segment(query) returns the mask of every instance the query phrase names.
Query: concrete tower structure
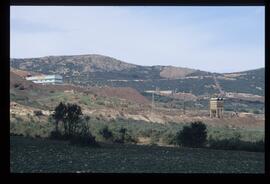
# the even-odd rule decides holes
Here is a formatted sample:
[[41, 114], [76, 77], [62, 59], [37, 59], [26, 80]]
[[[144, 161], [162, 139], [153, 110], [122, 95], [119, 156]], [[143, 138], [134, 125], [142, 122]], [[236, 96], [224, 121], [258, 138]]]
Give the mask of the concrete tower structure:
[[210, 101], [210, 117], [212, 118], [216, 117], [217, 118], [223, 118], [224, 103], [224, 99], [222, 98], [211, 98]]

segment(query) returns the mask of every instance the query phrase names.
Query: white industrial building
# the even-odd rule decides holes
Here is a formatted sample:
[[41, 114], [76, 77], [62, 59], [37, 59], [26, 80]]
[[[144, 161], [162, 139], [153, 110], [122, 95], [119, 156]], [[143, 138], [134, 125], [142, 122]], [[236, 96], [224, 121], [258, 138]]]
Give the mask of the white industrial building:
[[32, 82], [40, 84], [62, 84], [63, 82], [63, 77], [59, 75], [40, 75], [38, 76], [34, 76], [26, 77], [26, 80], [32, 81]]

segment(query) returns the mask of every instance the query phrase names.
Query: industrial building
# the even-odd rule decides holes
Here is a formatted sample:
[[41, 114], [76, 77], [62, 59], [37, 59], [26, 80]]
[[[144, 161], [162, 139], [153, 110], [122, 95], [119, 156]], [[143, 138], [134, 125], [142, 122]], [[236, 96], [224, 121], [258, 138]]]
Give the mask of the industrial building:
[[63, 82], [63, 77], [59, 75], [40, 75], [38, 76], [34, 76], [26, 77], [26, 80], [32, 81], [32, 82], [40, 84], [62, 84]]
[[222, 98], [211, 98], [210, 101], [210, 117], [212, 118], [216, 117], [217, 118], [223, 118], [224, 104], [224, 99]]

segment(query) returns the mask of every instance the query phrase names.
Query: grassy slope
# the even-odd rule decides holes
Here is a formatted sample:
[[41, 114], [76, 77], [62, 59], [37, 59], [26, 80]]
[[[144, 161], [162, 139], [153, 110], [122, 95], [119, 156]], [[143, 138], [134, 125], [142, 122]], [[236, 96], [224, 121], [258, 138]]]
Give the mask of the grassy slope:
[[234, 151], [210, 150], [206, 149], [174, 148], [151, 146], [125, 145], [103, 145], [99, 148], [80, 147], [72, 146], [64, 142], [16, 137], [11, 137], [11, 147], [10, 151], [11, 165], [11, 172], [74, 172], [78, 171], [83, 172], [142, 172], [152, 173], [154, 172], [161, 173], [236, 173], [264, 173], [264, 153], [258, 153]]

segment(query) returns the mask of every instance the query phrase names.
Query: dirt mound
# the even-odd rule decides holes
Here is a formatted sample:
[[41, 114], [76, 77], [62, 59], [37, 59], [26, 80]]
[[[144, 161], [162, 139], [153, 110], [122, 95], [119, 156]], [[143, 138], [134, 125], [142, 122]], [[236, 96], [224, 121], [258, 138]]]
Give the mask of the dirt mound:
[[26, 89], [28, 88], [32, 88], [36, 87], [36, 84], [32, 83], [34, 82], [28, 81], [24, 78], [21, 76], [23, 75], [22, 72], [19, 76], [17, 72], [11, 71], [10, 72], [10, 88], [24, 87], [22, 88]]
[[149, 103], [148, 99], [141, 95], [139, 92], [132, 88], [128, 87], [121, 87], [117, 88], [111, 87], [100, 87], [102, 88], [95, 87], [91, 87], [93, 88], [89, 88], [88, 90], [100, 96], [109, 97], [115, 97], [125, 99], [134, 102], [142, 104], [147, 104]]
[[41, 75], [41, 73], [34, 72], [30, 71], [21, 70], [17, 69], [11, 67], [10, 70], [13, 74], [14, 73], [19, 76], [24, 78], [28, 76], [29, 75]]

